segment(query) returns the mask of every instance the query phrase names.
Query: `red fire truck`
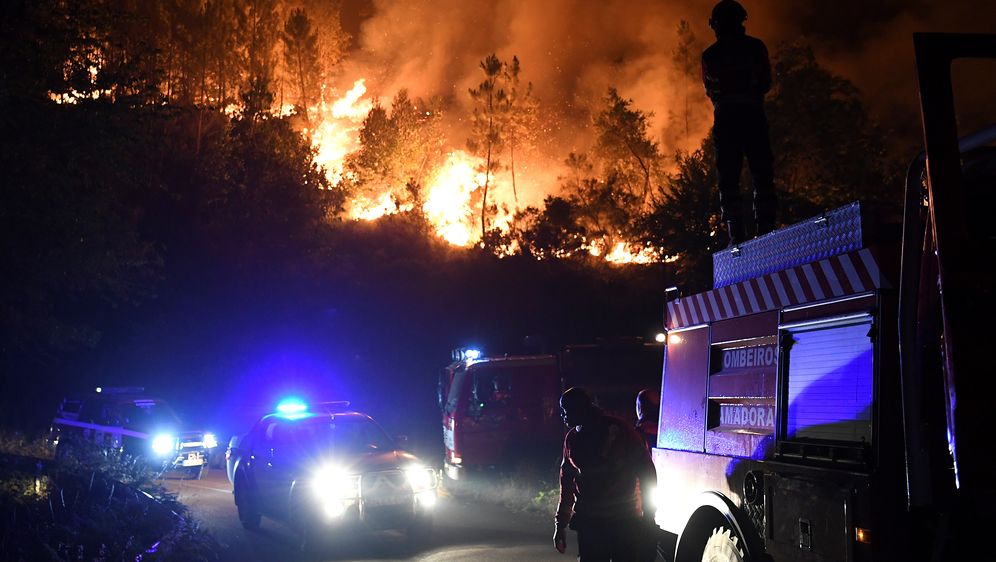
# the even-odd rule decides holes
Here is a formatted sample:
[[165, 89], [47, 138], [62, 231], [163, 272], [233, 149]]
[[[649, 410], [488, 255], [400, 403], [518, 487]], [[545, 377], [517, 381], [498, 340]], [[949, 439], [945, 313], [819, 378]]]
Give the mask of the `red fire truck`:
[[994, 247], [992, 215], [996, 198], [996, 127], [957, 139], [950, 70], [952, 61], [964, 57], [996, 57], [996, 35], [916, 34], [914, 42], [926, 150], [910, 164], [903, 216], [893, 220], [858, 202], [714, 254], [713, 289], [682, 297], [671, 288], [665, 312], [666, 335], [658, 445], [652, 452], [659, 476], [657, 523], [664, 530], [660, 554], [674, 561], [823, 561], [995, 559], [996, 553], [983, 540], [993, 528], [996, 475], [988, 448], [995, 385], [989, 324], [994, 317]]
[[602, 408], [624, 419], [635, 419], [635, 398], [640, 389], [659, 385], [663, 352], [662, 344], [637, 340], [602, 340], [597, 343], [570, 345], [555, 354], [485, 357], [472, 350], [455, 351], [453, 362], [440, 375], [439, 397], [442, 414], [444, 446], [444, 474], [455, 481], [474, 471], [514, 466], [521, 461], [535, 462], [549, 459], [551, 468], [558, 462], [565, 428], [560, 417], [559, 398], [563, 390], [572, 386], [582, 386], [591, 391]]

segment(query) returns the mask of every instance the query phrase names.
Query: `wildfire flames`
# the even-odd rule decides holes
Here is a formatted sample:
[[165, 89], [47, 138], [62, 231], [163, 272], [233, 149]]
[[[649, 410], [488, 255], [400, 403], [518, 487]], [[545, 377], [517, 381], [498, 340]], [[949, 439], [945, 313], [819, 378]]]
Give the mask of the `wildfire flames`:
[[[484, 164], [481, 159], [461, 150], [452, 150], [446, 157], [443, 164], [431, 173], [427, 182], [422, 212], [439, 237], [456, 246], [468, 247], [481, 242], [480, 214], [480, 197], [474, 193], [485, 186]], [[330, 181], [337, 183], [343, 180], [345, 157], [360, 147], [359, 134], [364, 119], [375, 104], [373, 100], [364, 98], [367, 92], [364, 78], [354, 81], [353, 87], [326, 109], [317, 112], [322, 116], [321, 123], [312, 131], [304, 130], [305, 135], [310, 134], [316, 162], [325, 169]], [[412, 204], [399, 204], [391, 192], [387, 191], [373, 197], [358, 196], [347, 202], [347, 213], [352, 220], [375, 220], [390, 214], [414, 210]], [[489, 217], [488, 226], [508, 233], [517, 206], [509, 180], [499, 175], [492, 175], [488, 180], [488, 203], [497, 207], [497, 216]], [[633, 251], [623, 243], [618, 243], [608, 251], [596, 243], [588, 249], [592, 255], [614, 263], [650, 263], [655, 259], [649, 251]]]
[[475, 235], [474, 220], [475, 214], [470, 206], [471, 194], [483, 184], [485, 176], [475, 170], [479, 164], [478, 159], [461, 151], [451, 152], [444, 165], [436, 172], [429, 185], [427, 198], [423, 209], [427, 218], [434, 226], [438, 235], [452, 244], [460, 246], [468, 246], [478, 239]]

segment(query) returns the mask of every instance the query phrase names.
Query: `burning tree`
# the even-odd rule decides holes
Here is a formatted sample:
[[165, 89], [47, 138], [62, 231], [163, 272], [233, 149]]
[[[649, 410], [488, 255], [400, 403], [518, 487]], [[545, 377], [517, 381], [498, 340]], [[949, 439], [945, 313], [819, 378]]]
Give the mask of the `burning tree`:
[[308, 110], [311, 100], [317, 99], [316, 91], [320, 77], [318, 58], [318, 33], [313, 30], [312, 21], [303, 9], [299, 8], [293, 10], [285, 23], [280, 36], [284, 46], [284, 59], [286, 67], [297, 94], [296, 108], [304, 115], [305, 122], [309, 121]]
[[515, 161], [517, 148], [520, 153], [527, 153], [532, 150], [537, 136], [538, 122], [538, 103], [532, 95], [532, 83], [521, 84], [519, 76], [520, 68], [519, 58], [514, 55], [511, 62], [505, 66], [504, 79], [507, 91], [501, 107], [504, 119], [502, 126], [508, 147], [509, 161], [514, 201], [518, 204], [518, 196], [516, 185]]
[[375, 104], [367, 115], [359, 132], [360, 148], [346, 157], [344, 166], [347, 180], [361, 196], [371, 200], [377, 200], [387, 196], [395, 209], [422, 211], [423, 198], [422, 188], [428, 173], [442, 158], [443, 137], [438, 127], [439, 112], [420, 100], [412, 100], [405, 89], [395, 95], [389, 112], [379, 104]]
[[609, 88], [602, 110], [597, 116], [594, 123], [597, 137], [595, 154], [600, 158], [605, 177], [615, 177], [619, 187], [640, 198], [640, 202], [647, 202], [651, 194], [652, 180], [659, 179], [661, 159], [657, 144], [649, 138], [648, 123], [653, 114], [632, 108], [632, 100], [622, 98], [615, 88]]
[[320, 106], [330, 105], [333, 100], [331, 86], [345, 54], [350, 38], [349, 34], [342, 28], [341, 20], [342, 4], [341, 0], [304, 0], [303, 5], [312, 20], [317, 39], [316, 44], [317, 49], [318, 83], [320, 90]]
[[507, 95], [500, 83], [505, 65], [495, 54], [491, 54], [479, 64], [485, 74], [485, 78], [478, 87], [469, 91], [475, 105], [472, 120], [472, 136], [467, 142], [468, 149], [471, 153], [485, 159], [480, 170], [484, 175], [481, 209], [481, 225], [482, 241], [487, 249], [487, 224], [488, 206], [487, 199], [489, 186], [492, 175], [499, 169], [499, 155], [503, 147], [504, 139], [502, 132], [503, 119], [502, 115], [503, 107], [506, 103]]

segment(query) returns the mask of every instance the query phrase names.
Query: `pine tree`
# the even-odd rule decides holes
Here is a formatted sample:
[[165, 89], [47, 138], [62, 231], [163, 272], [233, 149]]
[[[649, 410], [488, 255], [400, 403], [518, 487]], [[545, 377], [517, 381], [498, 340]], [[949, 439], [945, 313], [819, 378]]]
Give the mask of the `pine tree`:
[[295, 85], [297, 99], [296, 108], [304, 116], [305, 122], [309, 122], [309, 108], [312, 100], [318, 99], [315, 93], [320, 76], [320, 72], [318, 60], [318, 34], [313, 28], [312, 22], [305, 11], [300, 8], [295, 8], [285, 22], [281, 36], [284, 46], [284, 61], [286, 70]]
[[484, 164], [480, 172], [485, 175], [481, 212], [482, 241], [486, 249], [488, 245], [487, 238], [488, 231], [487, 224], [488, 205], [487, 200], [489, 186], [492, 175], [500, 168], [499, 155], [502, 151], [504, 140], [502, 132], [502, 108], [506, 102], [507, 94], [502, 87], [501, 80], [505, 65], [494, 53], [480, 62], [480, 66], [486, 77], [477, 88], [468, 90], [475, 104], [472, 120], [472, 135], [467, 144], [469, 152], [484, 159]]

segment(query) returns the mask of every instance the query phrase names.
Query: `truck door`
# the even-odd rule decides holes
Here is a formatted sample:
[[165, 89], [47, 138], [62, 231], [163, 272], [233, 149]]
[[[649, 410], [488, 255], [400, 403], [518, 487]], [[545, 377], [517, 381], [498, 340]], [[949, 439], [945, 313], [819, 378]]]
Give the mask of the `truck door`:
[[683, 330], [673, 330], [669, 333], [664, 362], [664, 372], [661, 395], [661, 410], [658, 445], [665, 448], [699, 452], [703, 452], [706, 423], [706, 392], [709, 369], [709, 327], [704, 325]]
[[511, 414], [514, 394], [517, 390], [513, 382], [515, 378], [513, 371], [501, 368], [490, 367], [486, 368], [470, 369], [469, 396], [465, 404], [465, 415], [461, 441], [465, 458], [474, 459], [475, 464], [484, 465], [493, 465], [499, 463], [507, 449], [513, 429]]

